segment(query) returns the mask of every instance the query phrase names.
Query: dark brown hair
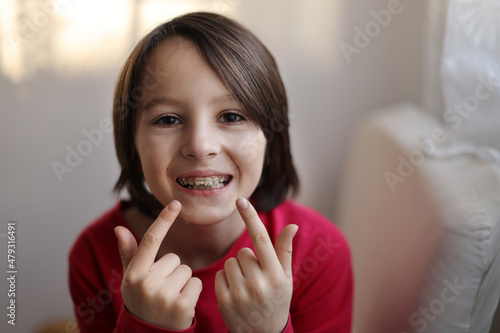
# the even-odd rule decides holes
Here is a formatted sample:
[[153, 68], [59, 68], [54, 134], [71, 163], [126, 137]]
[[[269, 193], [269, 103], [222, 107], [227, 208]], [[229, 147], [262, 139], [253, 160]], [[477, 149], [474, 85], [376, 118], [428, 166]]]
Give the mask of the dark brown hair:
[[197, 46], [201, 53], [222, 79], [236, 99], [247, 110], [251, 120], [259, 124], [267, 139], [265, 162], [259, 184], [250, 198], [257, 210], [268, 211], [280, 204], [290, 192], [295, 195], [298, 191], [299, 183], [290, 152], [288, 109], [286, 93], [274, 58], [262, 43], [249, 31], [229, 18], [214, 13], [198, 12], [180, 16], [158, 26], [142, 39], [132, 51], [123, 68], [116, 85], [113, 114], [115, 147], [122, 172], [113, 190], [118, 193], [126, 186], [133, 202], [142, 210], [152, 216], [156, 216], [163, 206], [146, 188], [138, 154], [134, 143], [137, 105], [144, 96], [147, 86], [144, 77], [149, 54], [164, 40], [179, 36], [190, 40]]

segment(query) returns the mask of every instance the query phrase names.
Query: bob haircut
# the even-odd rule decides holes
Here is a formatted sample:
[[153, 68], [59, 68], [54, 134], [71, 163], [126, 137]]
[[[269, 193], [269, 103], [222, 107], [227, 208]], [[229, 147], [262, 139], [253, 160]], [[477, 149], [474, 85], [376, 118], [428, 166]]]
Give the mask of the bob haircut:
[[249, 118], [260, 126], [266, 137], [266, 153], [260, 181], [250, 199], [258, 211], [269, 211], [281, 203], [290, 192], [294, 195], [298, 192], [299, 182], [290, 151], [288, 109], [286, 93], [274, 58], [266, 48], [250, 31], [228, 18], [214, 13], [196, 12], [180, 16], [158, 26], [143, 38], [135, 47], [126, 61], [117, 82], [114, 98], [113, 118], [115, 147], [121, 168], [121, 173], [114, 187], [114, 192], [118, 193], [126, 187], [133, 203], [146, 214], [156, 217], [164, 206], [146, 188], [139, 157], [135, 145], [135, 124], [137, 116], [137, 107], [140, 101], [145, 98], [147, 87], [152, 85], [146, 79], [148, 56], [162, 41], [176, 37], [182, 37], [193, 42], [207, 62], [220, 76], [238, 103], [248, 111]]

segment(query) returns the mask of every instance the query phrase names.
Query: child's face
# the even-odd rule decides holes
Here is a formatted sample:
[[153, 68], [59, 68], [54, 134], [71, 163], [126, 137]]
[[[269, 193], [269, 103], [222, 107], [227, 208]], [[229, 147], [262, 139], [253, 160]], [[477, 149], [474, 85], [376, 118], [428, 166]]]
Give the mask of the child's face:
[[[144, 74], [150, 76], [142, 81], [147, 92], [139, 106], [135, 142], [140, 158], [142, 168], [147, 184], [155, 196], [164, 206], [174, 199], [179, 200], [183, 205], [180, 217], [192, 223], [203, 224], [215, 223], [225, 219], [235, 212], [235, 200], [239, 197], [249, 198], [256, 187], [260, 178], [263, 166], [266, 142], [263, 132], [258, 125], [248, 120], [245, 110], [240, 107], [220, 77], [204, 60], [193, 43], [183, 39], [177, 38], [162, 42], [151, 54]], [[151, 70], [157, 73], [152, 75]]]

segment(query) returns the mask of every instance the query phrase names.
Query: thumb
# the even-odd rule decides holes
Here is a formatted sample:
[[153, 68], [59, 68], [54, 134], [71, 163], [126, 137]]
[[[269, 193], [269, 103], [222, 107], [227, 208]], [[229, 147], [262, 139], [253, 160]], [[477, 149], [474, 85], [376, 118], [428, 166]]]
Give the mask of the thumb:
[[137, 243], [132, 233], [126, 228], [122, 226], [117, 226], [114, 230], [116, 236], [118, 241], [118, 248], [121, 258], [123, 265], [123, 271], [125, 272], [137, 249]]
[[294, 224], [290, 224], [283, 228], [277, 237], [275, 245], [275, 250], [276, 254], [287, 277], [290, 279], [292, 278], [292, 241], [294, 237], [298, 230], [298, 226]]

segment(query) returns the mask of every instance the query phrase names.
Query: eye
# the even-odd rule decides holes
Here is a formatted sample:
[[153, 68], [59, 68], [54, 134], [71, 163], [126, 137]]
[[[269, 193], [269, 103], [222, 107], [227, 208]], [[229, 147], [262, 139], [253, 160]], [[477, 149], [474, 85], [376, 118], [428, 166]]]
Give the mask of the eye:
[[154, 122], [155, 125], [166, 126], [172, 126], [177, 125], [182, 123], [179, 118], [176, 117], [171, 115], [164, 115], [166, 116], [162, 116], [156, 119]]
[[244, 118], [240, 115], [238, 113], [232, 112], [226, 112], [228, 113], [224, 113], [219, 119], [219, 121], [229, 123], [235, 123], [244, 120]]

